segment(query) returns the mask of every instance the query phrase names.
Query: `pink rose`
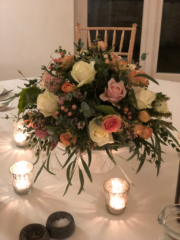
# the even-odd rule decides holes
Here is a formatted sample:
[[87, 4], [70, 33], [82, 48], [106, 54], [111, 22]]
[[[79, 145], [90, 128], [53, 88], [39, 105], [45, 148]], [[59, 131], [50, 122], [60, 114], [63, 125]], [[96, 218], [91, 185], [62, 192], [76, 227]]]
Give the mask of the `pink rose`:
[[98, 41], [98, 47], [100, 47], [102, 51], [105, 51], [107, 48], [107, 44], [103, 41]]
[[44, 82], [44, 86], [51, 92], [56, 92], [58, 89], [59, 91], [61, 80], [60, 78], [57, 78], [51, 75], [47, 72], [46, 71], [42, 77], [42, 81]]
[[108, 83], [108, 89], [105, 88], [105, 92], [99, 96], [101, 100], [106, 101], [110, 101], [108, 102], [114, 103], [119, 102], [121, 99], [125, 97], [126, 93], [125, 86], [124, 88], [124, 83], [125, 82], [121, 81], [117, 83], [114, 78], [111, 78]]
[[[66, 132], [66, 133], [60, 135], [60, 140], [65, 146], [69, 146], [71, 141], [73, 143], [75, 144], [76, 142], [76, 136], [72, 136], [70, 132]], [[70, 141], [68, 140], [71, 139]]]
[[150, 116], [147, 111], [144, 110], [139, 113], [139, 118], [141, 122], [146, 122], [150, 120]]
[[[149, 84], [149, 80], [147, 78], [143, 77], [137, 77], [136, 80], [137, 78], [139, 82], [144, 86], [150, 85]], [[147, 74], [141, 70], [139, 70], [138, 69], [137, 74]]]
[[104, 130], [105, 131], [108, 133], [117, 132], [121, 127], [121, 118], [119, 116], [115, 115], [109, 115], [105, 117], [102, 122], [102, 127]]
[[153, 129], [148, 126], [145, 126], [140, 136], [141, 138], [146, 139], [146, 140], [150, 138], [153, 132]]

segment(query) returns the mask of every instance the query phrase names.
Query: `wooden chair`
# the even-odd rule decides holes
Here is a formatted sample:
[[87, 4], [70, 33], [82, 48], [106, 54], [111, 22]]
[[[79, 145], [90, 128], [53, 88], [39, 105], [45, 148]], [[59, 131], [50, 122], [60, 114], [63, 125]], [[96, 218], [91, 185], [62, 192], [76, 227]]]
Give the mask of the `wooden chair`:
[[[117, 54], [123, 56], [127, 56], [128, 62], [129, 63], [133, 62], [132, 61], [133, 52], [134, 48], [135, 38], [136, 34], [137, 24], [132, 24], [132, 25], [131, 29], [130, 27], [80, 27], [80, 25], [78, 22], [75, 27], [76, 35], [76, 40], [78, 43], [78, 39], [81, 38], [81, 31], [85, 30], [88, 31], [88, 44], [90, 48], [92, 44], [91, 41], [91, 37], [90, 32], [91, 30], [95, 30], [96, 32], [96, 38], [98, 35], [100, 30], [104, 30], [105, 31], [104, 36], [104, 41], [107, 45], [107, 30], [113, 30], [113, 35], [112, 46], [114, 49], [114, 45], [116, 41], [116, 31], [122, 31], [120, 43], [119, 48], [119, 52], [114, 52]], [[131, 35], [130, 39], [128, 52], [122, 52], [124, 37], [125, 31], [131, 31]]]

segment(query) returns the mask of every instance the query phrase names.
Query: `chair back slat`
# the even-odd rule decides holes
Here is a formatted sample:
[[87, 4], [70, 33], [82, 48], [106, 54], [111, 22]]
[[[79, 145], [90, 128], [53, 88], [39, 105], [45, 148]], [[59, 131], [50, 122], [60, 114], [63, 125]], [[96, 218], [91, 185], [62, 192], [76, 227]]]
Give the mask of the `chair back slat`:
[[96, 32], [96, 40], [98, 36], [99, 35], [99, 31], [97, 29]]
[[80, 28], [80, 24], [78, 22], [75, 27], [76, 35], [76, 42], [78, 43], [79, 38], [81, 38]]
[[128, 56], [128, 62], [132, 62], [133, 51], [134, 49], [135, 38], [136, 34], [137, 24], [133, 24], [133, 27], [131, 33], [130, 41], [129, 48], [128, 52], [130, 53]]
[[[108, 36], [107, 31], [110, 30], [112, 31], [113, 29], [113, 35], [112, 46], [115, 51], [114, 43], [115, 45], [116, 39], [116, 32], [118, 31], [122, 31], [120, 43], [119, 48], [119, 52], [116, 52], [118, 55], [127, 56], [128, 60], [128, 63], [131, 63], [132, 61], [133, 52], [134, 48], [137, 25], [138, 24], [133, 24], [132, 27], [80, 27], [80, 25], [78, 22], [76, 25], [76, 40], [78, 43], [78, 39], [81, 38], [81, 31], [84, 30], [88, 31], [88, 44], [90, 48], [92, 46], [91, 39], [90, 31], [93, 30], [97, 31], [96, 32], [96, 39], [98, 35], [100, 30], [104, 30], [105, 31], [104, 36], [104, 41], [107, 45]], [[131, 33], [129, 45], [128, 52], [122, 52], [122, 51], [124, 40], [125, 31], [131, 31]]]
[[119, 49], [120, 54], [122, 51], [124, 39], [124, 31], [123, 29], [121, 36], [120, 44]]
[[92, 44], [91, 43], [91, 37], [89, 29], [88, 32], [88, 43], [90, 48]]
[[104, 39], [105, 44], [107, 44], [107, 30], [105, 30]]
[[113, 35], [113, 39], [112, 43], [113, 51], [115, 49], [115, 45], [114, 47], [116, 40], [116, 30], [114, 30]]

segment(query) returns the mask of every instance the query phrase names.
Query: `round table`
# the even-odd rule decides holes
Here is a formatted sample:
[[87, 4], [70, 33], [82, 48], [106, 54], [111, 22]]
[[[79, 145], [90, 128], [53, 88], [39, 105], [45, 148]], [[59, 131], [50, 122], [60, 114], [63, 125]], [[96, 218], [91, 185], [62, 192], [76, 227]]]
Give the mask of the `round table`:
[[[54, 176], [43, 170], [34, 186], [31, 194], [22, 196], [17, 195], [14, 191], [12, 185], [9, 170], [10, 165], [17, 161], [24, 160], [35, 162], [32, 150], [27, 150], [16, 147], [13, 137], [12, 124], [12, 120], [1, 119], [0, 122], [0, 239], [5, 240], [18, 240], [20, 230], [27, 224], [38, 223], [45, 225], [48, 217], [51, 213], [58, 211], [66, 211], [72, 214], [74, 218], [76, 226], [75, 232], [68, 240], [111, 240], [131, 240], [154, 240], [159, 238], [161, 231], [161, 227], [157, 221], [158, 215], [165, 206], [174, 203], [179, 161], [177, 152], [170, 147], [163, 146], [163, 151], [167, 152], [163, 156], [163, 162], [160, 170], [160, 174], [157, 178], [155, 164], [145, 163], [141, 171], [137, 174], [138, 161], [133, 159], [127, 163], [127, 162], [116, 156], [116, 160], [134, 184], [135, 186], [131, 185], [127, 207], [125, 212], [121, 215], [115, 216], [108, 213], [105, 206], [103, 183], [106, 179], [114, 177], [124, 178], [123, 174], [117, 166], [109, 172], [104, 174], [93, 174], [93, 183], [90, 183], [88, 178], [85, 177], [85, 182], [84, 191], [79, 195], [77, 195], [80, 186], [78, 174], [75, 174], [70, 188], [64, 197], [63, 194], [67, 183], [66, 176], [66, 171], [62, 170], [55, 157], [54, 153], [52, 153], [51, 166], [56, 175]], [[169, 103], [169, 107], [173, 114], [173, 122], [175, 127], [180, 131], [180, 121], [179, 106], [180, 96], [179, 91], [180, 83], [164, 81], [160, 80], [160, 87], [151, 82], [150, 90], [157, 92], [161, 91], [171, 97]], [[20, 91], [16, 86], [23, 87], [24, 81], [15, 79], [0, 82], [6, 89], [13, 89], [16, 93]], [[11, 107], [4, 112], [0, 112], [0, 118], [6, 115], [17, 114], [17, 98], [13, 103]], [[61, 161], [65, 161], [66, 158], [59, 149], [54, 150]], [[39, 161], [34, 170], [34, 177], [43, 162]], [[127, 152], [124, 152], [119, 155], [126, 159], [131, 155]], [[176, 131], [174, 136], [177, 137]], [[3, 95], [0, 99], [4, 99]]]

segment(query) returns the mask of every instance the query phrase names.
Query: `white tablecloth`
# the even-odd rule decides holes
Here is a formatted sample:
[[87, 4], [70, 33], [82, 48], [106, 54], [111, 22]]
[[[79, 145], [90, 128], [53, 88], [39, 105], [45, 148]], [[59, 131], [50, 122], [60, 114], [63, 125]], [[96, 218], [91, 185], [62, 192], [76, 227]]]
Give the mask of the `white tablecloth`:
[[[136, 186], [131, 186], [127, 208], [123, 215], [117, 216], [112, 215], [107, 212], [105, 206], [103, 187], [103, 181], [111, 177], [116, 177], [125, 178], [117, 166], [107, 174], [93, 175], [93, 181], [92, 185], [86, 177], [85, 182], [85, 190], [81, 195], [77, 195], [79, 187], [79, 180], [78, 175], [75, 175], [73, 185], [65, 196], [62, 196], [66, 186], [66, 174], [59, 166], [53, 154], [52, 159], [52, 167], [57, 176], [53, 176], [43, 170], [37, 181], [34, 185], [33, 191], [30, 195], [20, 196], [16, 195], [12, 187], [9, 169], [10, 165], [16, 161], [23, 160], [35, 161], [31, 150], [24, 150], [16, 147], [13, 140], [12, 125], [12, 120], [0, 119], [0, 240], [18, 240], [20, 230], [26, 225], [32, 223], [39, 223], [45, 225], [48, 216], [55, 211], [66, 211], [72, 214], [75, 220], [76, 225], [76, 229], [74, 233], [69, 239], [80, 240], [120, 240], [153, 240], [158, 239], [161, 231], [161, 227], [157, 221], [158, 215], [165, 206], [174, 203], [176, 185], [179, 161], [177, 152], [169, 147], [163, 148], [166, 153], [163, 157], [164, 161], [161, 168], [159, 177], [156, 177], [156, 169], [154, 164], [145, 163], [141, 171], [136, 175], [136, 171], [138, 164], [136, 158], [129, 162], [130, 166], [124, 161], [116, 157], [117, 161]], [[152, 83], [150, 89], [157, 92], [161, 91], [169, 95], [171, 99], [169, 103], [169, 107], [173, 114], [173, 119], [174, 125], [180, 132], [180, 116], [179, 111], [180, 93], [180, 83], [164, 81], [160, 81], [160, 87]], [[18, 92], [17, 85], [22, 87], [24, 82], [21, 80], [0, 81], [0, 83], [7, 89], [14, 89], [14, 92]], [[11, 109], [5, 112], [0, 112], [0, 118], [10, 113], [17, 114], [17, 100], [13, 102]], [[41, 160], [35, 167], [34, 172], [36, 174], [41, 164]], [[126, 159], [129, 155], [128, 151], [120, 154]], [[56, 152], [61, 160], [65, 159], [56, 148]], [[176, 138], [178, 133], [175, 133]]]

